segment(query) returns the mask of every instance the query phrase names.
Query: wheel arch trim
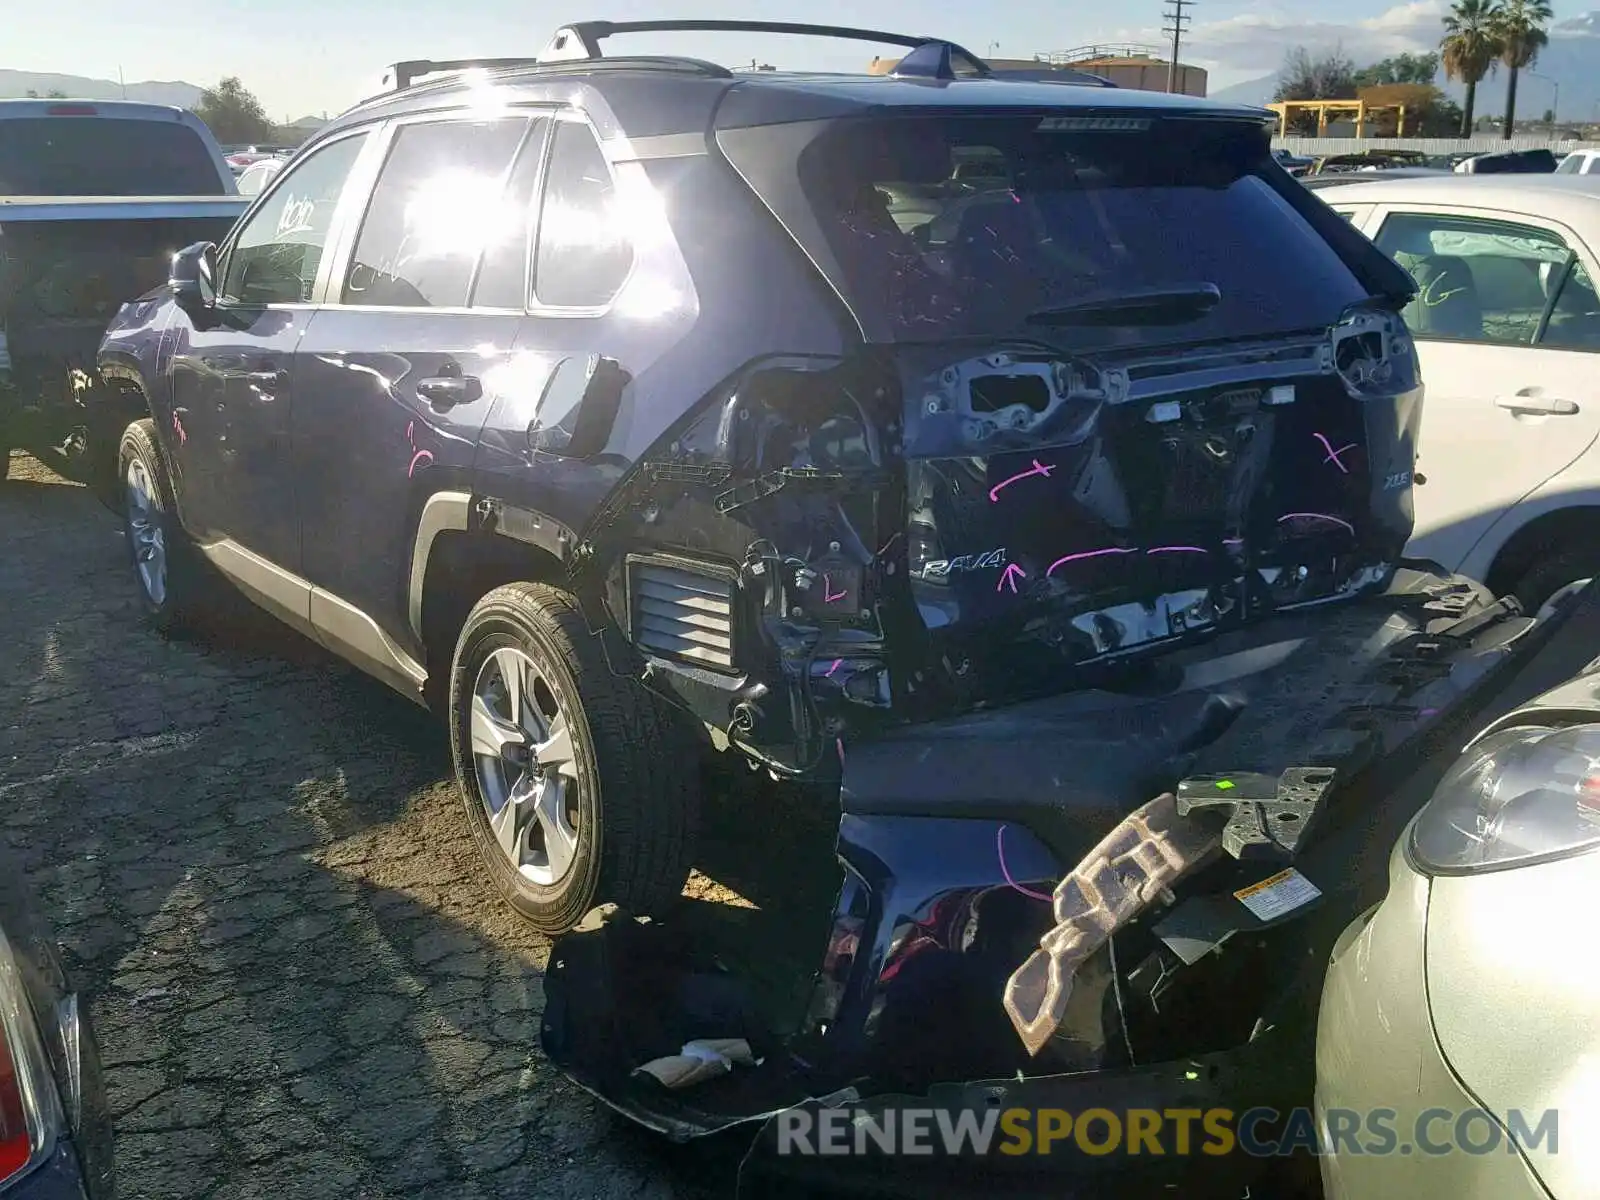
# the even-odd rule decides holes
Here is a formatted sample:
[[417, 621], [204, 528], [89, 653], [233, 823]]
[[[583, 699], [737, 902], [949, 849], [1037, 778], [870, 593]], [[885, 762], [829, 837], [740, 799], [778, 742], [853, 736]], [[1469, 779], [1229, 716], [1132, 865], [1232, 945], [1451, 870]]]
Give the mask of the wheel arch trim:
[[420, 645], [423, 639], [422, 617], [424, 593], [429, 561], [434, 543], [441, 534], [452, 531], [463, 532], [469, 529], [473, 500], [471, 493], [456, 491], [444, 491], [432, 494], [424, 501], [418, 520], [409, 572], [407, 617], [409, 629]]

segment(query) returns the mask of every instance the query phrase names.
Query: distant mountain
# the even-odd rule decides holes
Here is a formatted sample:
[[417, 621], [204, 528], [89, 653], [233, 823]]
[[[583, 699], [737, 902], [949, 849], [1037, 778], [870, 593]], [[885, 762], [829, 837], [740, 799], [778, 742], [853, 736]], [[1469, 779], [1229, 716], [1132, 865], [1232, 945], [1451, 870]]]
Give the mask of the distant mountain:
[[1230, 86], [1209, 93], [1211, 98], [1230, 103], [1252, 105], [1264, 105], [1272, 100], [1277, 86], [1277, 76], [1274, 74]]
[[23, 98], [31, 91], [43, 97], [54, 91], [75, 99], [109, 100], [125, 98], [129, 100], [191, 108], [198, 103], [203, 88], [184, 82], [143, 81], [127, 83], [125, 87], [118, 82], [71, 75], [0, 69], [0, 98]]
[[[1519, 79], [1518, 112], [1521, 118], [1537, 118], [1547, 109], [1555, 108], [1563, 120], [1578, 122], [1600, 122], [1600, 10], [1552, 25], [1549, 42], [1531, 71], [1524, 71]], [[1263, 105], [1272, 99], [1277, 82], [1275, 73], [1211, 92], [1213, 98], [1235, 103]], [[1499, 68], [1478, 85], [1477, 115], [1497, 115], [1503, 111], [1506, 73]], [[1438, 82], [1443, 90], [1459, 102], [1464, 96], [1464, 86], [1442, 79]]]

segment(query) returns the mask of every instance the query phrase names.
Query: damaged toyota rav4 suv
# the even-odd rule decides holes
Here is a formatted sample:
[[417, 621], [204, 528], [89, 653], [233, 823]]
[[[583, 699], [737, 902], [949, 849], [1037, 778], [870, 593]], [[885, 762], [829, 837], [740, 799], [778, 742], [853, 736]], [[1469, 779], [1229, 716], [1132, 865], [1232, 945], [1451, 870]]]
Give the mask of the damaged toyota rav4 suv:
[[[121, 391], [126, 531], [146, 605], [161, 625], [194, 612], [207, 566], [339, 654], [447, 715], [467, 815], [499, 889], [542, 930], [562, 932], [606, 902], [613, 917], [568, 936], [551, 975], [547, 1038], [555, 1057], [620, 1108], [683, 1134], [817, 1096], [826, 1078], [922, 1076], [1160, 1062], [1244, 1042], [1263, 1025], [1293, 924], [1338, 876], [1269, 878], [1352, 812], [1358, 784], [1443, 720], [1541, 626], [1471, 582], [1405, 564], [1421, 384], [1401, 310], [1414, 288], [1406, 274], [1273, 162], [1265, 113], [1178, 96], [1010, 77], [946, 42], [871, 32], [736, 21], [571, 25], [532, 61], [399, 64], [392, 92], [344, 113], [288, 164], [223, 243], [182, 252], [169, 287], [126, 306], [101, 349], [101, 371]], [[727, 1094], [659, 1095], [632, 1075], [673, 994], [582, 968], [583, 947], [669, 926], [617, 914], [665, 914], [692, 861], [701, 744], [728, 751], [837, 804], [844, 882], [814, 1006], [790, 1031], [816, 1057], [770, 1053]], [[602, 58], [598, 43], [613, 33], [704, 29], [827, 34], [908, 47], [887, 76], [740, 74], [691, 58]], [[652, 1006], [652, 1020], [625, 1020], [626, 994]]]

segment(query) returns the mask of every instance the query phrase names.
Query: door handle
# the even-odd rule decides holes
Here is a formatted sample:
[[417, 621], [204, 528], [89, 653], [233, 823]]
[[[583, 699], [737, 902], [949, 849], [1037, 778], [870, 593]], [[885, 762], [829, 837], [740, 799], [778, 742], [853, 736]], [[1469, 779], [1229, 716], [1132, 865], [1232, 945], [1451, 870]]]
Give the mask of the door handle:
[[421, 379], [416, 386], [417, 393], [428, 402], [435, 411], [446, 411], [458, 405], [477, 401], [483, 394], [481, 381], [474, 376], [443, 375]]
[[1496, 397], [1495, 406], [1517, 414], [1540, 415], [1574, 415], [1580, 411], [1580, 406], [1575, 402], [1570, 400], [1540, 395], [1517, 395]]

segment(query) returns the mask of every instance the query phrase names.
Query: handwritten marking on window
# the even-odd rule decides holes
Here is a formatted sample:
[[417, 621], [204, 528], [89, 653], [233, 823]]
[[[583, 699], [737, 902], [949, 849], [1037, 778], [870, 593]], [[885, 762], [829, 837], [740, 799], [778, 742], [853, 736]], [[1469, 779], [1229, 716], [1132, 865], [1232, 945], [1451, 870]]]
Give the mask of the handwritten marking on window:
[[848, 589], [842, 589], [836, 593], [832, 591], [831, 576], [825, 572], [824, 579], [824, 602], [830, 604], [835, 603], [845, 598], [848, 593]]
[[1341, 455], [1356, 448], [1356, 444], [1352, 443], [1336, 450], [1332, 446], [1328, 438], [1319, 432], [1314, 432], [1313, 436], [1319, 441], [1327, 452], [1327, 457], [1323, 460], [1324, 464], [1333, 463], [1342, 473], [1349, 474], [1349, 470], [1341, 460]]
[[1034, 458], [1032, 467], [999, 483], [990, 489], [989, 495], [992, 502], [998, 502], [998, 494], [1003, 488], [1027, 478], [1035, 476], [1049, 477], [1055, 466], [1045, 466]]
[[178, 411], [174, 410], [172, 414], [172, 425], [174, 432], [178, 438], [180, 446], [186, 444], [186, 432], [181, 421]]
[[408, 423], [407, 432], [407, 437], [413, 451], [408, 468], [408, 478], [412, 478], [419, 466], [425, 466], [432, 463], [434, 457], [432, 453], [425, 449], [416, 449], [415, 444], [414, 421]]
[[995, 589], [997, 593], [1001, 591], [1003, 587], [1009, 585], [1012, 594], [1017, 594], [1018, 590], [1016, 580], [1020, 578], [1026, 578], [1026, 573], [1018, 564], [1011, 563], [1006, 566]]
[[311, 231], [314, 227], [313, 222], [317, 205], [315, 200], [303, 197], [297, 198], [291, 193], [286, 200], [284, 208], [280, 214], [274, 236], [278, 241], [297, 234]]

